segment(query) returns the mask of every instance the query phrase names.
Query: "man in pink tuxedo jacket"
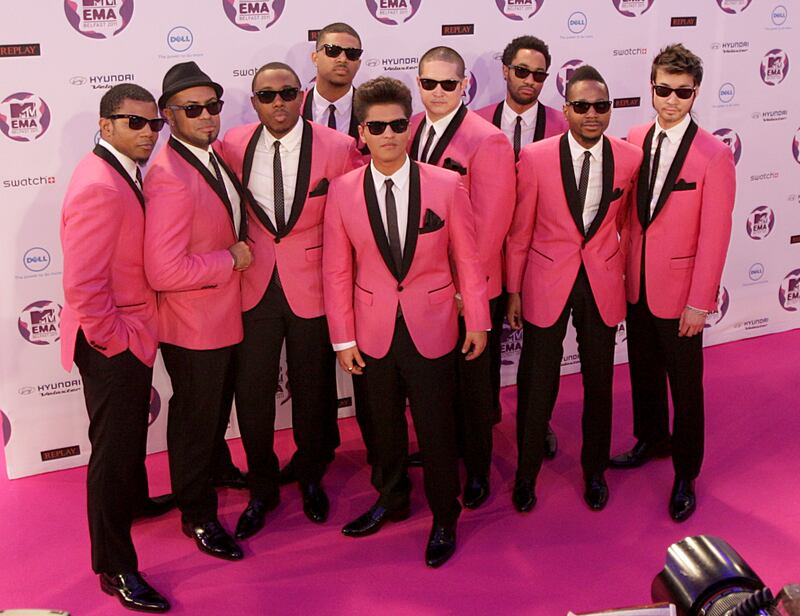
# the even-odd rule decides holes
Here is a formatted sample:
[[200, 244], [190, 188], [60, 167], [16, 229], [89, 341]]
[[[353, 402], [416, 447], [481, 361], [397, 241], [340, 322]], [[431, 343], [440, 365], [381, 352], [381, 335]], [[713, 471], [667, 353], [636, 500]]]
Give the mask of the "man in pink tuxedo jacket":
[[261, 122], [230, 129], [223, 140], [223, 154], [240, 177], [249, 200], [249, 240], [253, 253], [253, 263], [242, 275], [242, 291], [244, 339], [237, 349], [236, 372], [236, 396], [237, 416], [248, 463], [248, 477], [251, 499], [237, 526], [236, 538], [250, 537], [263, 527], [266, 512], [277, 506], [279, 499], [279, 463], [273, 449], [275, 395], [278, 385], [281, 349], [285, 341], [292, 399], [292, 422], [297, 451], [291, 463], [303, 497], [304, 512], [313, 522], [325, 522], [330, 504], [320, 483], [330, 456], [325, 440], [325, 427], [337, 421], [337, 399], [334, 357], [325, 320], [322, 287], [322, 226], [328, 185], [332, 179], [353, 168], [358, 153], [352, 138], [300, 118], [300, 80], [292, 67], [276, 61], [262, 66], [253, 78], [251, 102]]
[[164, 361], [174, 391], [169, 403], [168, 442], [171, 480], [182, 519], [183, 533], [194, 538], [200, 550], [223, 559], [242, 559], [242, 551], [217, 521], [217, 499], [211, 483], [217, 431], [227, 375], [235, 347], [242, 339], [240, 272], [251, 264], [250, 247], [242, 240], [246, 235], [246, 215], [237, 178], [211, 146], [219, 134], [222, 87], [211, 80], [193, 61], [174, 65], [165, 75], [159, 105], [170, 125], [171, 137], [152, 162], [146, 181], [145, 270], [152, 287], [158, 292], [159, 337]]
[[528, 385], [518, 390], [517, 436], [518, 444], [518, 466], [512, 500], [518, 511], [529, 512], [536, 503], [535, 484], [543, 458], [546, 427], [557, 397], [564, 338], [570, 313], [577, 332], [584, 391], [582, 467], [585, 483], [584, 499], [592, 510], [604, 509], [609, 491], [603, 474], [608, 461], [611, 433], [613, 367], [616, 327], [625, 316], [624, 257], [618, 236], [622, 233], [642, 152], [623, 141], [603, 134], [610, 121], [611, 104], [607, 87], [597, 70], [587, 65], [576, 70], [567, 85], [564, 113], [571, 129], [566, 134], [523, 147], [518, 165], [517, 207], [506, 247], [506, 270], [509, 295], [508, 320], [514, 330], [524, 326], [524, 340], [517, 381]]
[[323, 290], [330, 334], [341, 368], [363, 377], [371, 434], [367, 444], [373, 471], [371, 481], [380, 494], [375, 506], [343, 528], [344, 535], [359, 537], [377, 532], [386, 521], [408, 518], [411, 485], [405, 469], [408, 442], [404, 403], [408, 397], [424, 464], [425, 493], [434, 517], [425, 555], [428, 566], [440, 567], [455, 551], [455, 528], [460, 509], [453, 405], [455, 394], [455, 348], [459, 341], [455, 285], [450, 264], [451, 256], [460, 282], [466, 328], [460, 352], [470, 361], [482, 353], [490, 323], [485, 280], [475, 244], [475, 232], [467, 192], [455, 174], [411, 161], [406, 153], [411, 96], [407, 87], [395, 79], [379, 78], [360, 86], [355, 102], [360, 134], [371, 150], [374, 161], [334, 180], [330, 187], [323, 234]]
[[92, 448], [87, 477], [88, 512], [93, 570], [99, 575], [102, 591], [116, 596], [126, 607], [148, 611], [166, 611], [170, 604], [139, 575], [137, 557], [130, 533], [132, 519], [138, 514], [155, 515], [172, 507], [171, 498], [147, 499], [145, 460], [152, 372], [158, 345], [156, 296], [146, 280], [143, 262], [144, 208], [139, 164], [148, 160], [163, 124], [151, 93], [135, 84], [120, 84], [107, 91], [100, 102], [100, 140], [94, 151], [83, 158], [74, 171], [63, 204], [61, 227], [65, 303], [61, 315], [61, 355], [64, 368], [71, 371], [74, 360], [80, 370], [89, 421], [89, 437]]
[[[644, 149], [644, 161], [637, 179], [636, 206], [631, 212], [626, 274], [627, 300], [627, 339], [633, 400], [635, 445], [632, 450], [611, 459], [612, 467], [634, 468], [653, 458], [672, 454], [675, 476], [668, 512], [677, 522], [689, 518], [696, 506], [694, 483], [702, 464], [704, 444], [704, 416], [702, 336], [707, 314], [716, 310], [719, 285], [729, 243], [735, 192], [735, 170], [731, 150], [691, 120], [690, 112], [698, 92], [703, 72], [701, 59], [680, 44], [665, 47], [654, 60], [651, 75], [656, 122], [632, 128], [628, 136], [629, 142]], [[673, 433], [670, 441], [667, 380], [670, 386], [674, 411]]]
[[[513, 214], [515, 195], [514, 157], [510, 144], [501, 131], [466, 108], [461, 99], [467, 83], [463, 58], [450, 47], [436, 47], [422, 55], [417, 80], [425, 112], [412, 117], [411, 124], [413, 139], [408, 149], [412, 159], [443, 167], [459, 174], [468, 191], [475, 221], [479, 255], [488, 286], [490, 310], [494, 311], [502, 291], [502, 248]], [[458, 361], [458, 382], [457, 427], [459, 434], [459, 448], [463, 456], [467, 474], [463, 500], [466, 507], [472, 509], [479, 507], [489, 495], [489, 472], [491, 463], [493, 414], [494, 410], [490, 354], [486, 353], [473, 362]]]
[[[516, 160], [523, 145], [564, 133], [567, 129], [567, 123], [561, 111], [544, 105], [538, 100], [550, 67], [551, 59], [548, 46], [535, 36], [524, 35], [511, 40], [502, 53], [502, 72], [507, 85], [507, 93], [504, 100], [477, 110], [476, 113], [502, 130], [512, 144]], [[500, 399], [501, 335], [506, 313], [507, 295], [505, 291], [500, 297], [493, 315], [493, 325], [489, 343], [491, 358], [491, 372], [496, 423], [501, 417]], [[557, 437], [548, 424], [546, 436], [545, 453], [546, 458], [554, 458], [557, 452]], [[518, 383], [517, 388], [526, 384]]]

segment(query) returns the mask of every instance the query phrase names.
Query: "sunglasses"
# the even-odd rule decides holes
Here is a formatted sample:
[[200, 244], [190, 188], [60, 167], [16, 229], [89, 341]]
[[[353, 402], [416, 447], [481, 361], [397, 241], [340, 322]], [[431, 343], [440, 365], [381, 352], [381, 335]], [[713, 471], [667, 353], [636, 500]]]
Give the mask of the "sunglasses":
[[459, 80], [438, 80], [426, 78], [420, 78], [420, 84], [425, 91], [433, 91], [439, 84], [445, 92], [453, 92], [461, 81]]
[[114, 114], [107, 117], [112, 120], [121, 119], [128, 119], [128, 126], [131, 130], [138, 131], [143, 129], [148, 124], [153, 132], [159, 132], [163, 127], [166, 121], [162, 118], [148, 119], [137, 115], [127, 114]]
[[581, 115], [587, 113], [592, 106], [597, 113], [602, 115], [607, 113], [610, 111], [612, 103], [611, 101], [606, 100], [604, 101], [589, 102], [585, 101], [566, 101], [565, 104], [571, 106], [576, 113]]
[[207, 110], [210, 115], [215, 116], [221, 112], [224, 102], [223, 100], [217, 100], [203, 105], [199, 104], [177, 105], [168, 106], [167, 108], [175, 110], [179, 109], [183, 110], [187, 118], [194, 119], [202, 115], [203, 110]]
[[292, 101], [296, 99], [300, 89], [296, 87], [286, 88], [278, 91], [272, 90], [261, 90], [253, 93], [262, 104], [271, 104], [276, 98], [276, 96], [280, 96], [281, 99], [286, 102]]
[[387, 126], [391, 127], [392, 131], [396, 134], [406, 133], [409, 123], [409, 119], [397, 119], [392, 121], [369, 121], [364, 123], [364, 124], [372, 135], [382, 135], [385, 131]]
[[332, 58], [336, 58], [340, 56], [343, 51], [348, 61], [358, 61], [363, 53], [363, 49], [357, 48], [342, 47], [342, 46], [330, 44], [323, 44], [321, 48], [324, 48], [326, 56]]
[[525, 79], [532, 74], [535, 82], [538, 83], [543, 83], [549, 74], [545, 71], [541, 70], [532, 70], [520, 65], [507, 65], [508, 70], [512, 70], [515, 76], [520, 79]]
[[692, 97], [697, 87], [685, 87], [673, 88], [662, 85], [658, 85], [653, 83], [652, 86], [655, 93], [658, 97], [665, 98], [669, 97], [673, 92], [679, 99], [686, 100]]

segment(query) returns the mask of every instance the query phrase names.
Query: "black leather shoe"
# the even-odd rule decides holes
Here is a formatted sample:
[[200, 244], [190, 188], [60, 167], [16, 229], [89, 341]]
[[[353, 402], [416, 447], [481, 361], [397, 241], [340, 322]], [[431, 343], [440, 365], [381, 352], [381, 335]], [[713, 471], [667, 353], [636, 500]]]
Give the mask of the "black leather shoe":
[[138, 572], [122, 573], [114, 575], [104, 574], [99, 575], [101, 590], [110, 596], [116, 596], [124, 607], [133, 610], [151, 612], [167, 612], [170, 608], [169, 602], [146, 582]]
[[194, 539], [199, 549], [203, 552], [215, 557], [230, 560], [241, 560], [243, 557], [243, 552], [233, 539], [225, 530], [217, 520], [198, 525], [185, 523], [182, 526], [182, 531], [186, 536]]
[[236, 489], [247, 489], [248, 485], [246, 475], [237, 468], [234, 467], [220, 475], [216, 476], [212, 479], [212, 485], [215, 487], [226, 487]]
[[265, 517], [268, 512], [274, 510], [280, 501], [276, 500], [271, 502], [266, 501], [260, 498], [251, 498], [246, 508], [241, 515], [237, 523], [235, 534], [235, 539], [246, 539], [258, 533], [263, 527], [265, 523]]
[[425, 557], [426, 565], [433, 568], [441, 567], [455, 552], [456, 546], [456, 538], [455, 527], [445, 527], [434, 522], [427, 544], [425, 552]]
[[327, 519], [330, 507], [328, 498], [320, 483], [311, 483], [306, 485], [301, 484], [300, 489], [303, 500], [303, 510], [307, 518], [311, 521], [317, 523], [324, 523]]
[[422, 455], [420, 451], [408, 454], [406, 462], [407, 467], [423, 467], [423, 462]]
[[148, 498], [133, 512], [133, 519], [151, 518], [162, 515], [175, 508], [176, 504], [173, 494], [166, 494], [155, 497]]
[[671, 443], [669, 439], [656, 443], [650, 443], [646, 441], [639, 440], [630, 451], [615, 456], [610, 459], [609, 464], [612, 468], [636, 468], [641, 466], [648, 461], [654, 458], [662, 458], [671, 456]]
[[383, 525], [388, 521], [397, 522], [407, 519], [410, 515], [410, 507], [392, 510], [386, 508], [378, 505], [373, 505], [368, 511], [342, 528], [342, 533], [347, 536], [356, 537], [367, 536], [378, 532]]
[[490, 493], [489, 482], [488, 477], [482, 476], [480, 477], [468, 477], [465, 484], [463, 495], [463, 506], [469, 509], [476, 509], [487, 500]]
[[585, 488], [584, 499], [587, 504], [592, 510], [597, 511], [604, 509], [608, 501], [609, 495], [608, 486], [602, 473], [599, 473], [586, 478], [585, 483]]
[[279, 485], [287, 485], [296, 482], [298, 479], [295, 473], [293, 462], [291, 459], [284, 467], [280, 469], [279, 474]]
[[696, 497], [694, 489], [694, 481], [676, 478], [673, 486], [669, 504], [669, 512], [672, 519], [678, 522], [682, 522], [688, 519], [694, 512], [696, 508]]
[[530, 512], [535, 505], [537, 501], [534, 491], [534, 483], [530, 480], [516, 480], [514, 486], [512, 494], [512, 501], [517, 511], [525, 513]]
[[549, 459], [553, 459], [556, 455], [558, 448], [558, 443], [556, 435], [548, 423], [545, 439], [545, 446], [544, 453], [545, 457]]

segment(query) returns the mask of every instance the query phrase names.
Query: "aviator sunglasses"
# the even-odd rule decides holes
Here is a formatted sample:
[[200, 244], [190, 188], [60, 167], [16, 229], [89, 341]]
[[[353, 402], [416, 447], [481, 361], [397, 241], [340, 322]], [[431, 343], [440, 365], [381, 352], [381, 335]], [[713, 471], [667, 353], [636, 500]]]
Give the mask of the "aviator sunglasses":
[[392, 130], [395, 134], [400, 134], [407, 131], [409, 124], [409, 119], [397, 119], [390, 121], [369, 121], [364, 123], [371, 134], [376, 136], [384, 133], [387, 126], [390, 126]]
[[299, 92], [299, 88], [295, 87], [285, 88], [277, 91], [275, 90], [260, 90], [253, 93], [261, 103], [266, 104], [274, 103], [273, 102], [279, 95], [281, 99], [286, 102], [292, 101], [296, 99]]
[[587, 113], [592, 106], [597, 113], [602, 115], [609, 112], [612, 104], [611, 101], [605, 100], [603, 101], [590, 102], [584, 101], [566, 101], [565, 104], [571, 106], [576, 113], [581, 115]]
[[515, 76], [519, 79], [525, 79], [532, 74], [535, 82], [538, 83], [543, 83], [549, 74], [545, 71], [539, 70], [532, 70], [523, 66], [510, 64], [506, 66], [509, 70], [513, 70]]
[[453, 92], [461, 81], [459, 80], [438, 80], [427, 78], [420, 78], [419, 80], [420, 84], [424, 90], [431, 91], [435, 89], [437, 85], [440, 85], [445, 92]]
[[654, 84], [651, 84], [656, 95], [661, 98], [668, 98], [673, 92], [679, 99], [686, 100], [692, 97], [697, 87], [686, 87], [672, 88], [667, 86]]
[[326, 56], [333, 58], [337, 58], [344, 51], [347, 60], [353, 61], [357, 61], [363, 53], [363, 49], [357, 48], [342, 47], [342, 46], [331, 44], [323, 44], [322, 47], [325, 51]]
[[159, 132], [163, 127], [166, 121], [162, 118], [147, 119], [141, 116], [130, 114], [114, 114], [107, 117], [112, 120], [121, 119], [128, 119], [128, 126], [131, 130], [138, 131], [143, 129], [148, 124], [153, 132]]
[[199, 104], [177, 105], [171, 105], [166, 108], [175, 110], [179, 109], [183, 110], [187, 118], [191, 119], [198, 118], [202, 113], [204, 109], [207, 110], [210, 115], [215, 116], [221, 112], [224, 102], [223, 100], [217, 100], [203, 105]]

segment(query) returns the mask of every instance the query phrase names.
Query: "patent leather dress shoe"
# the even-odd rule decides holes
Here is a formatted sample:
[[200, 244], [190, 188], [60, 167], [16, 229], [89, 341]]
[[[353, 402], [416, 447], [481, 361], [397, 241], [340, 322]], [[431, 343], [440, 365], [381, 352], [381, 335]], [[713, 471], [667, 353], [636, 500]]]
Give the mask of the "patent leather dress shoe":
[[558, 443], [556, 435], [548, 423], [545, 439], [545, 446], [544, 453], [545, 457], [549, 459], [553, 459], [556, 455], [558, 448]]
[[173, 494], [166, 494], [155, 497], [148, 498], [142, 503], [138, 507], [133, 514], [133, 519], [137, 519], [157, 517], [164, 514], [173, 509], [176, 505]]
[[641, 466], [648, 461], [654, 458], [662, 458], [671, 456], [671, 441], [668, 439], [656, 443], [652, 443], [643, 440], [639, 440], [630, 451], [615, 456], [610, 459], [609, 464], [612, 468], [636, 468]]
[[608, 485], [602, 473], [586, 477], [585, 486], [584, 499], [587, 504], [592, 510], [597, 511], [604, 509], [608, 501], [609, 495]]
[[678, 522], [682, 522], [688, 519], [694, 512], [696, 508], [696, 497], [694, 489], [694, 481], [676, 478], [673, 487], [669, 504], [669, 512], [672, 519]]
[[279, 474], [279, 485], [287, 485], [296, 482], [298, 479], [295, 472], [293, 461], [290, 460], [284, 467], [280, 469]]
[[301, 485], [300, 488], [303, 500], [303, 510], [307, 518], [311, 521], [317, 523], [324, 523], [327, 519], [330, 507], [328, 498], [320, 483], [310, 483], [305, 485]]
[[246, 539], [258, 533], [265, 526], [265, 517], [268, 512], [274, 510], [277, 506], [279, 501], [277, 499], [271, 502], [258, 498], [252, 498], [238, 520], [235, 532], [235, 539]]
[[408, 455], [406, 462], [407, 467], [423, 467], [423, 460], [421, 452], [417, 451]]
[[236, 489], [247, 489], [248, 485], [246, 475], [234, 466], [233, 468], [217, 476], [212, 479], [212, 485], [215, 487], [224, 487]]
[[397, 522], [407, 519], [410, 515], [410, 509], [407, 505], [405, 508], [391, 510], [378, 505], [373, 505], [368, 511], [351, 522], [342, 528], [342, 533], [347, 536], [354, 537], [359, 537], [371, 535], [378, 532], [387, 521]]
[[425, 552], [425, 559], [426, 565], [433, 568], [437, 568], [444, 564], [455, 553], [456, 547], [456, 538], [455, 527], [447, 527], [434, 523], [427, 544]]
[[224, 529], [216, 519], [199, 525], [183, 523], [182, 530], [186, 536], [194, 539], [200, 551], [204, 552], [212, 556], [228, 560], [241, 560], [243, 557], [243, 552], [233, 539]]
[[170, 603], [146, 582], [138, 572], [114, 574], [99, 574], [101, 590], [110, 596], [116, 596], [123, 606], [132, 610], [162, 613], [170, 609]]
[[487, 500], [490, 493], [489, 481], [488, 477], [482, 476], [476, 477], [468, 477], [464, 487], [463, 496], [463, 506], [469, 509], [476, 509]]
[[516, 480], [514, 486], [512, 494], [512, 501], [517, 511], [524, 513], [530, 512], [535, 505], [537, 501], [534, 491], [534, 485], [532, 480]]

